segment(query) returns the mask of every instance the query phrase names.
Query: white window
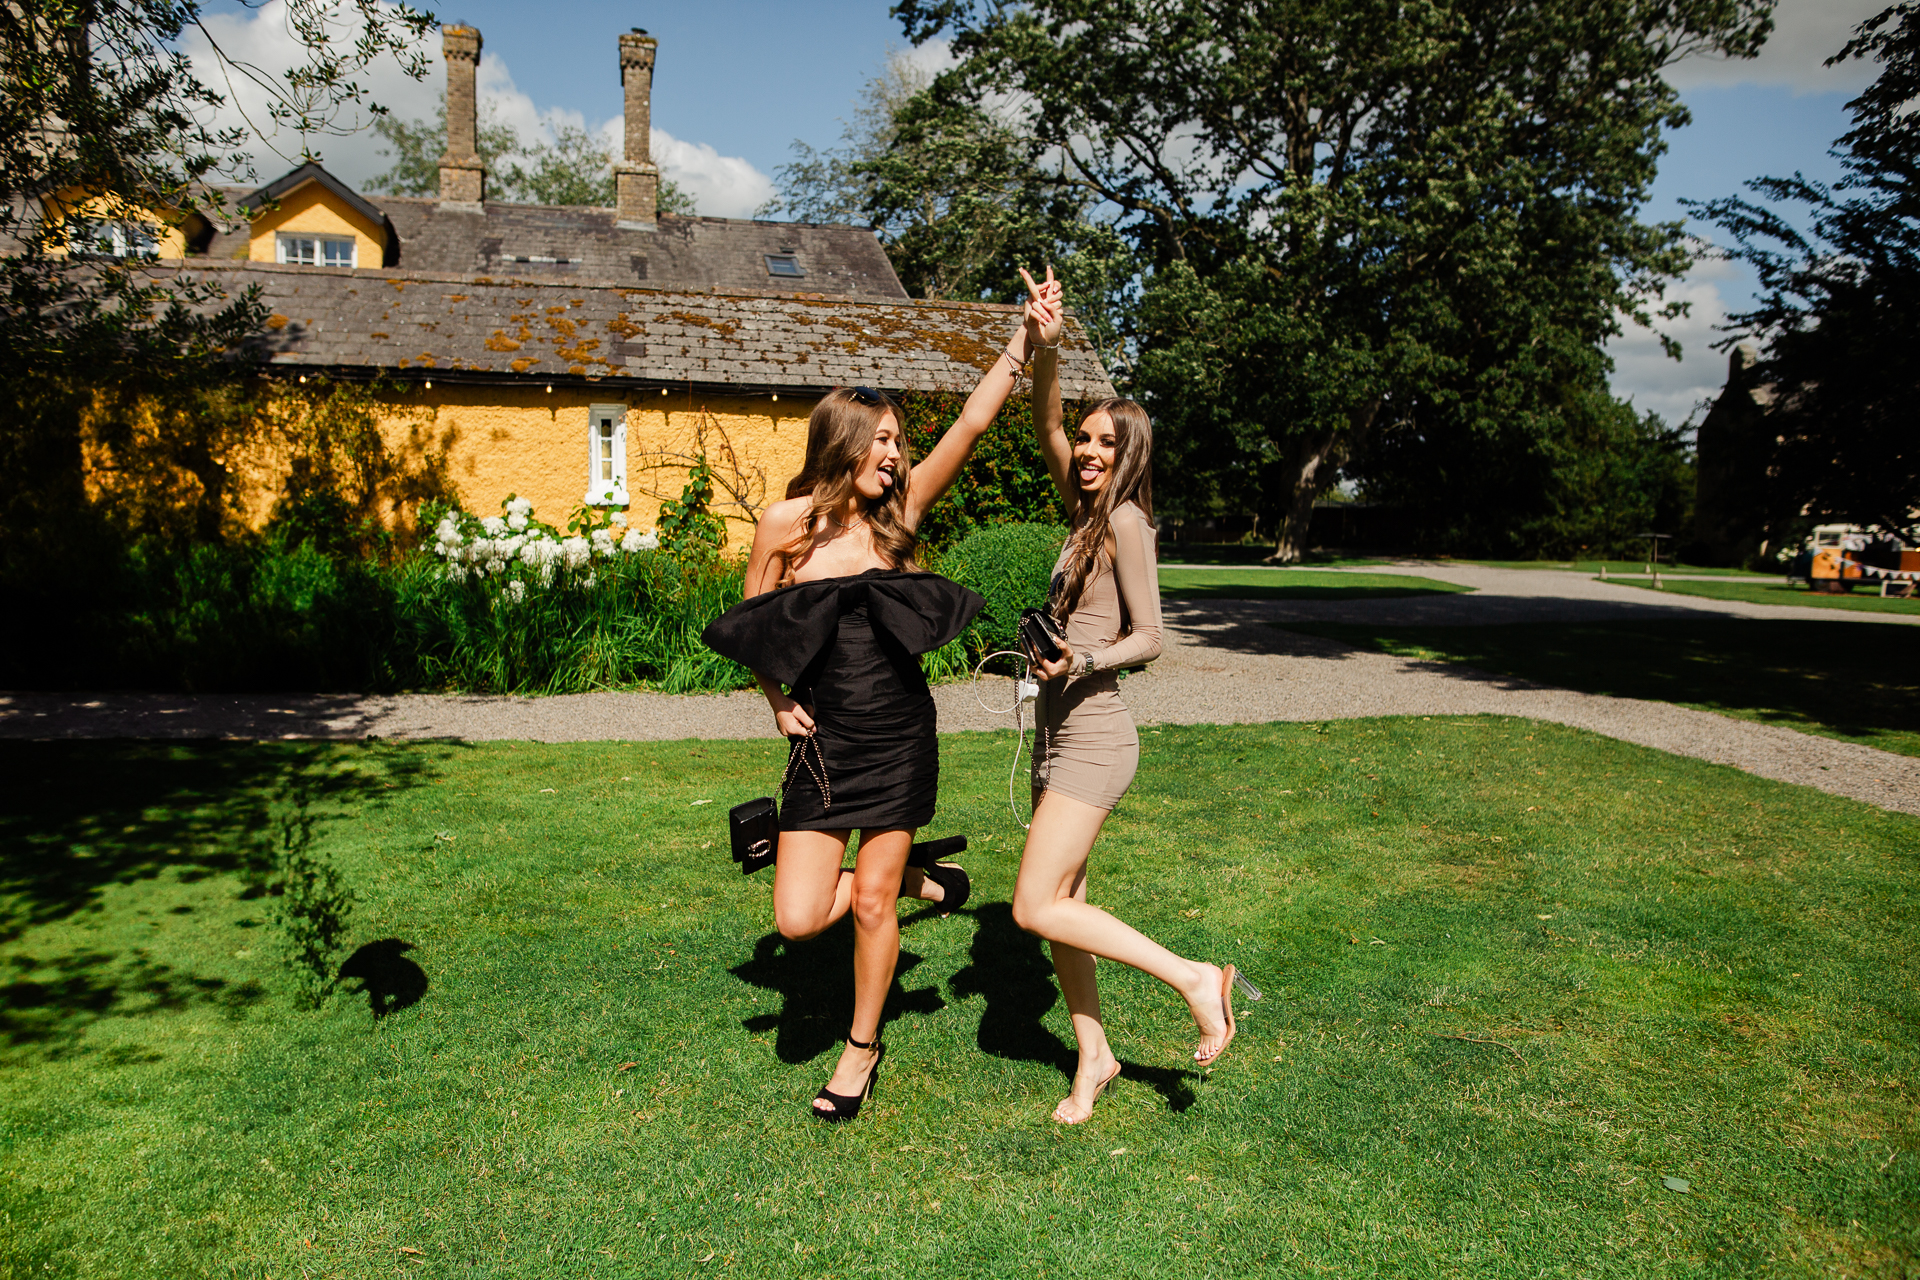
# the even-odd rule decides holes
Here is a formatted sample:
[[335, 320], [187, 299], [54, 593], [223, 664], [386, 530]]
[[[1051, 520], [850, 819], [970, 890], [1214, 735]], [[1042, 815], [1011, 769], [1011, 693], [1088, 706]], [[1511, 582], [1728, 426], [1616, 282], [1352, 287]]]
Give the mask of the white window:
[[73, 219], [68, 222], [70, 244], [75, 252], [86, 254], [102, 254], [122, 258], [155, 256], [159, 247], [152, 225], [140, 222], [107, 222], [94, 219]]
[[591, 506], [625, 506], [629, 502], [625, 486], [626, 456], [626, 435], [625, 406], [620, 404], [595, 404], [589, 408], [588, 437], [588, 482], [585, 503]]
[[351, 268], [356, 265], [355, 242], [352, 238], [332, 238], [287, 234], [278, 234], [278, 261], [283, 264]]

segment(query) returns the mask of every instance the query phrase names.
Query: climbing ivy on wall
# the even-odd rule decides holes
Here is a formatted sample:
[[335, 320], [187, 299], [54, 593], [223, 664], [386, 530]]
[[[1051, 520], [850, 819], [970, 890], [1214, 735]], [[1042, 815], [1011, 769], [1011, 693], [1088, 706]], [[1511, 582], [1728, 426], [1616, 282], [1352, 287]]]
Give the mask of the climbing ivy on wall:
[[[1063, 524], [1064, 512], [1034, 441], [1030, 400], [1023, 397], [1010, 401], [980, 442], [958, 480], [924, 518], [919, 530], [924, 542], [936, 550], [946, 549], [979, 527], [1016, 522]], [[898, 397], [904, 411], [909, 442], [915, 459], [924, 459], [945, 430], [958, 418], [966, 400], [962, 394], [909, 392]], [[1085, 408], [1071, 401], [1065, 407], [1065, 422], [1076, 424]]]

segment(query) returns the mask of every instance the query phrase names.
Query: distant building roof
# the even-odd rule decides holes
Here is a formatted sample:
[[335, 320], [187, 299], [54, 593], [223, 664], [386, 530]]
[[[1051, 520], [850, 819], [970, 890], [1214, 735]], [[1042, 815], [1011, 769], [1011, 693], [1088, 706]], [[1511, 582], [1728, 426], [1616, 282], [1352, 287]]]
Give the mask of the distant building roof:
[[[314, 165], [306, 165], [259, 190], [226, 189], [236, 205], [249, 212], [311, 180], [320, 181], [375, 222], [387, 222], [395, 240], [387, 265], [425, 272], [498, 274], [675, 289], [746, 289], [793, 288], [830, 295], [903, 299], [908, 296], [871, 229], [856, 226], [659, 215], [652, 230], [617, 226], [615, 209], [487, 202], [478, 210], [443, 207], [437, 198], [359, 195]], [[217, 232], [204, 251], [211, 260], [246, 258], [251, 228], [243, 224]], [[776, 274], [768, 258], [790, 258], [801, 275]]]
[[377, 227], [386, 220], [385, 211], [372, 203], [337, 178], [316, 162], [307, 162], [272, 182], [246, 194], [236, 201], [236, 209], [250, 217], [256, 216], [271, 204], [310, 182], [318, 184]]
[[[499, 274], [299, 267], [211, 260], [190, 262], [180, 274], [217, 282], [234, 292], [256, 284], [272, 316], [265, 342], [272, 366], [431, 376], [451, 382], [593, 381], [611, 387], [668, 385], [712, 390], [813, 392], [862, 382], [892, 390], [969, 391], [995, 359], [1018, 321], [1019, 307], [814, 292], [790, 293], [743, 289], [668, 289], [568, 280], [504, 265]], [[1076, 322], [1070, 320], [1061, 352], [1062, 394], [1077, 400], [1110, 396], [1112, 385]], [[662, 240], [674, 236], [662, 217]]]

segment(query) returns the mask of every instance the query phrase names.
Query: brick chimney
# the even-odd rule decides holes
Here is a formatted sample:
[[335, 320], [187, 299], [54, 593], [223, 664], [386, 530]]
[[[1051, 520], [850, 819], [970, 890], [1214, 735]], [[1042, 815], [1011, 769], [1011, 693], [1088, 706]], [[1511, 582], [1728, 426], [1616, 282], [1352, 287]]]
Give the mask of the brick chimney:
[[657, 41], [640, 28], [619, 36], [619, 54], [624, 93], [624, 160], [615, 166], [618, 226], [652, 231], [656, 223], [659, 170], [650, 160], [650, 91]]
[[443, 28], [443, 51], [447, 75], [446, 98], [447, 152], [440, 159], [440, 204], [479, 209], [484, 197], [484, 169], [476, 147], [477, 123], [476, 73], [482, 46], [481, 31], [465, 26], [450, 26]]

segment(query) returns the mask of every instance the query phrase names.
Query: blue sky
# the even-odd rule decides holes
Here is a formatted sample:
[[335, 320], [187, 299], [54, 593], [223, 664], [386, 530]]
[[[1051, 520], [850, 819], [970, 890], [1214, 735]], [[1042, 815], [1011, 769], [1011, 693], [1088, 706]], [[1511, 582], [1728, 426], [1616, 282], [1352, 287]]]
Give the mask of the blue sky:
[[[640, 25], [660, 40], [654, 90], [655, 159], [713, 214], [747, 216], [771, 191], [771, 178], [797, 137], [820, 147], [835, 143], [863, 85], [904, 42], [887, 0], [708, 0], [700, 4], [638, 5], [579, 0], [542, 6], [502, 0], [463, 0], [436, 11], [441, 20], [478, 26], [484, 35], [481, 93], [496, 103], [501, 118], [529, 135], [558, 120], [617, 135], [621, 98], [616, 49], [617, 34]], [[1846, 126], [1844, 103], [1872, 78], [1870, 68], [1822, 69], [1855, 24], [1882, 8], [1882, 0], [1783, 0], [1776, 11], [1777, 32], [1760, 58], [1748, 63], [1685, 61], [1670, 73], [1696, 118], [1673, 135], [1646, 216], [1659, 221], [1684, 216], [1677, 201], [1733, 194], [1747, 177], [1800, 171], [1830, 180], [1838, 171], [1827, 150]], [[1723, 380], [1726, 356], [1710, 349], [1720, 320], [1751, 297], [1751, 280], [1728, 264], [1707, 262], [1674, 286], [1671, 295], [1693, 303], [1692, 316], [1668, 326], [1687, 354], [1678, 364], [1664, 357], [1652, 335], [1635, 330], [1613, 344], [1616, 391], [1676, 422], [1685, 419]], [[254, 11], [216, 2], [211, 23], [223, 46], [272, 67], [290, 57], [278, 0]], [[378, 98], [405, 118], [430, 115], [442, 83], [437, 73], [424, 85], [376, 72], [372, 78]], [[329, 167], [350, 183], [364, 183], [385, 166], [365, 134], [329, 141], [322, 149]], [[263, 150], [256, 162], [264, 175], [280, 171], [279, 159]]]

